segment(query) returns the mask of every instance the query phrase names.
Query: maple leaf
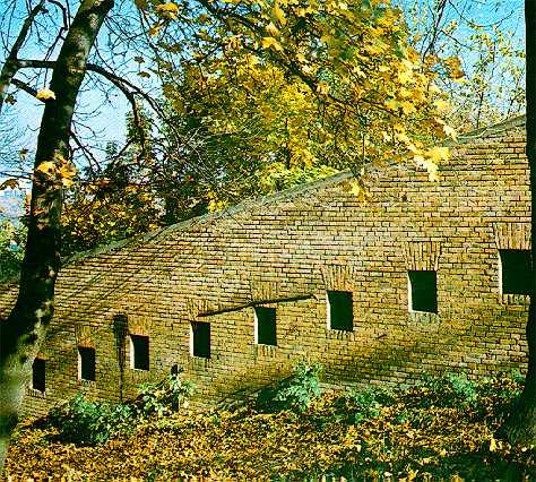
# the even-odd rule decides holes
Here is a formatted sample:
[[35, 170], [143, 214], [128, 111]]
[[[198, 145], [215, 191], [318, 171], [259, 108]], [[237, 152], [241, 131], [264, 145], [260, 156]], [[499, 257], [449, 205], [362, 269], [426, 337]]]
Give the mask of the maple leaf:
[[408, 115], [416, 112], [417, 110], [415, 105], [411, 102], [407, 101], [400, 102], [402, 110], [405, 115]]
[[266, 32], [272, 37], [275, 37], [279, 32], [278, 28], [275, 26], [273, 22], [270, 22], [265, 28]]
[[393, 111], [397, 111], [400, 105], [400, 103], [394, 99], [389, 99], [385, 101], [385, 106], [389, 109]]
[[162, 26], [157, 24], [151, 27], [148, 32], [149, 36], [153, 37], [158, 35], [162, 27]]
[[169, 2], [164, 4], [158, 5], [155, 9], [155, 11], [159, 14], [165, 17], [165, 18], [174, 19], [177, 17], [177, 13], [179, 12], [179, 8], [178, 5], [172, 2]]
[[278, 21], [281, 25], [285, 25], [287, 22], [287, 20], [283, 11], [280, 7], [278, 3], [279, 2], [276, 2], [273, 11], [274, 15]]
[[54, 162], [52, 161], [42, 161], [38, 166], [35, 170], [36, 170], [36, 172], [50, 175], [51, 174], [56, 171], [56, 166]]
[[280, 43], [273, 37], [263, 37], [262, 42], [262, 47], [265, 49], [269, 49], [271, 48], [277, 51], [282, 51], [283, 49]]
[[445, 134], [446, 135], [454, 140], [458, 139], [457, 138], [457, 133], [455, 129], [445, 124], [444, 126], [443, 124], [443, 130]]
[[67, 161], [67, 162], [61, 164], [58, 173], [60, 179], [63, 187], [68, 188], [72, 186], [74, 182], [74, 178], [77, 174], [77, 170], [73, 164]]
[[438, 147], [437, 146], [429, 150], [427, 154], [433, 162], [437, 164], [438, 163], [442, 160], [447, 160], [450, 152], [448, 147]]
[[439, 100], [434, 101], [433, 105], [436, 107], [441, 111], [448, 111], [450, 108], [450, 104], [446, 101], [442, 99], [437, 99]]
[[446, 58], [444, 61], [449, 70], [449, 74], [452, 79], [458, 80], [464, 77], [465, 73], [463, 70], [460, 59], [455, 56], [451, 56], [453, 57]]
[[323, 96], [324, 96], [328, 95], [330, 88], [330, 87], [327, 83], [323, 82], [319, 82], [316, 88], [317, 93], [318, 93]]

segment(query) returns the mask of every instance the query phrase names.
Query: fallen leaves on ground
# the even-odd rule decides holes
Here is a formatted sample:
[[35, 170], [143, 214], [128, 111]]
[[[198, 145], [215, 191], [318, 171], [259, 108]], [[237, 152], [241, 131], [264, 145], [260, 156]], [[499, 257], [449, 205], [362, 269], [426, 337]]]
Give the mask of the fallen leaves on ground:
[[359, 475], [363, 481], [391, 474], [411, 480], [432, 480], [422, 474], [433, 474], [434, 480], [459, 474], [467, 480], [535, 480], [536, 472], [533, 450], [513, 448], [496, 434], [507, 407], [506, 399], [492, 395], [480, 401], [478, 410], [473, 406], [446, 407], [431, 403], [425, 388], [414, 388], [397, 394], [391, 403], [380, 408], [377, 414], [358, 423], [352, 422], [352, 406], [341, 402], [341, 394], [327, 393], [304, 414], [285, 412], [269, 414], [257, 412], [251, 404], [230, 410], [215, 410], [201, 413], [192, 411], [165, 418], [155, 419], [141, 426], [131, 435], [113, 439], [100, 446], [84, 447], [60, 443], [54, 439], [54, 430], [41, 422], [26, 422], [19, 427], [9, 452], [5, 475], [12, 480], [186, 480], [196, 477], [208, 480], [302, 480], [305, 476], [329, 473], [348, 476]]

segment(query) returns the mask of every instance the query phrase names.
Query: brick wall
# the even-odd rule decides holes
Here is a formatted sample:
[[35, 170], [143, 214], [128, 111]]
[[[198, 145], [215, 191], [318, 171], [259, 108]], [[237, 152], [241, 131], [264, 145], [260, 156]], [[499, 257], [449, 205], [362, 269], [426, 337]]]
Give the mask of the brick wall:
[[[501, 294], [499, 249], [528, 249], [530, 241], [528, 172], [524, 151], [524, 138], [503, 132], [458, 146], [451, 160], [441, 167], [441, 181], [430, 183], [425, 172], [417, 172], [409, 165], [395, 165], [369, 172], [365, 181], [372, 195], [365, 205], [349, 192], [346, 174], [257, 201], [249, 201], [223, 214], [198, 218], [128, 242], [79, 257], [63, 268], [57, 286], [57, 310], [40, 357], [46, 360], [46, 389], [44, 393], [28, 388], [26, 412], [37, 414], [81, 389], [93, 397], [119, 400], [121, 383], [124, 397], [134, 396], [138, 384], [167, 375], [175, 364], [198, 386], [198, 400], [211, 401], [260, 386], [287, 374], [299, 360], [320, 361], [324, 366], [324, 382], [339, 387], [385, 382], [395, 384], [417, 380], [424, 371], [437, 373], [462, 368], [476, 376], [523, 366], [525, 358], [524, 330], [529, 302], [527, 295]], [[437, 313], [410, 310], [408, 272], [436, 272], [437, 292]], [[328, 325], [327, 291], [352, 292], [353, 331], [333, 330]], [[255, 344], [255, 305], [276, 308], [277, 346]], [[191, 321], [210, 323], [210, 359], [191, 356]], [[149, 371], [131, 369], [129, 334], [149, 336]], [[96, 364], [95, 381], [78, 380], [78, 346], [95, 348]], [[0, 305], [7, 311], [13, 299], [13, 290], [4, 289], [0, 294]], [[118, 357], [118, 346], [126, 347], [122, 380]], [[113, 332], [118, 320], [122, 320], [126, 336]]]

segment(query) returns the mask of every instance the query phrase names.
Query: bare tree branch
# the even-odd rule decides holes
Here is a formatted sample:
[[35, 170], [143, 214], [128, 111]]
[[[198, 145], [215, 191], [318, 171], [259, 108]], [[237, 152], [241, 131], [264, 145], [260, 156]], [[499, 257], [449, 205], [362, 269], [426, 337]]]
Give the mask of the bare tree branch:
[[[83, 154], [88, 161], [92, 170], [95, 166], [100, 172], [100, 166], [98, 161], [90, 150], [84, 144], [73, 129], [70, 130], [70, 136], [74, 142]], [[12, 84], [37, 99], [37, 90], [28, 85], [27, 83], [17, 78], [12, 78]]]
[[62, 4], [56, 0], [47, 0], [52, 4], [56, 6], [61, 11], [62, 19], [62, 23], [55, 38], [51, 43], [44, 57], [45, 59], [49, 59], [53, 52], [56, 48], [60, 41], [63, 40], [65, 32], [68, 32], [69, 26], [69, 16], [68, 12], [67, 7]]
[[45, 0], [41, 0], [31, 11], [27, 18], [25, 19], [21, 29], [8, 55], [0, 73], [0, 113], [6, 96], [7, 90], [12, 80], [18, 69], [18, 55], [26, 40], [31, 27], [37, 15], [43, 10], [44, 6]]

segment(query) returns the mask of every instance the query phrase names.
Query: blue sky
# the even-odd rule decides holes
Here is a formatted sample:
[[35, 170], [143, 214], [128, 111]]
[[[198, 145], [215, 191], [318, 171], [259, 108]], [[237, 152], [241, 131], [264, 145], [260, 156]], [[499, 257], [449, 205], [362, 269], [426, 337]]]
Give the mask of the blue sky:
[[[79, 119], [87, 128], [80, 126], [81, 138], [93, 131], [97, 134], [99, 147], [104, 148], [108, 142], [114, 141], [123, 142], [125, 135], [125, 119], [129, 106], [124, 97], [117, 89], [111, 89], [104, 95], [98, 88], [94, 88], [86, 76], [86, 89], [80, 94], [77, 109]], [[17, 132], [17, 138], [14, 143], [10, 138], [10, 144], [17, 144], [17, 149], [25, 148], [31, 151], [35, 148], [36, 141], [43, 111], [43, 104], [23, 91], [18, 91], [15, 104], [11, 106], [6, 105], [0, 121], [0, 128], [7, 126], [11, 132]], [[12, 43], [26, 14], [25, 0], [16, 0], [12, 12], [15, 19], [0, 25], [3, 38], [11, 34], [9, 39]], [[35, 89], [47, 87], [50, 80], [50, 72], [45, 70], [35, 71], [26, 70], [18, 72], [17, 77], [26, 79], [29, 85]], [[34, 34], [26, 43], [19, 57], [25, 59], [43, 59], [45, 51], [40, 43], [36, 42]], [[57, 30], [58, 11], [51, 11], [52, 18], [44, 19], [39, 34], [45, 44], [50, 41]], [[121, 56], [116, 63], [108, 60], [111, 65], [110, 69], [119, 68], [135, 72], [138, 64], [132, 63], [128, 58]], [[110, 40], [104, 28], [99, 38], [100, 50], [106, 58], [106, 44]], [[132, 11], [132, 0], [117, 0], [114, 15], [126, 7]], [[70, 1], [71, 11], [75, 13], [79, 0]], [[0, 65], [7, 53], [0, 47]], [[57, 48], [48, 58], [54, 59], [57, 53]], [[0, 156], [5, 152], [0, 140]], [[143, 79], [135, 78], [136, 83], [140, 84]], [[102, 156], [97, 149], [97, 157]], [[106, 87], [110, 87], [110, 84], [103, 83]]]
[[[79, 110], [88, 113], [94, 111], [96, 106], [100, 106], [95, 113], [87, 118], [88, 128], [93, 129], [98, 135], [101, 147], [105, 146], [108, 141], [121, 141], [124, 136], [125, 128], [125, 115], [128, 111], [128, 106], [121, 93], [116, 92], [111, 94], [105, 99], [94, 89], [90, 92], [83, 93], [80, 97]], [[516, 40], [521, 46], [524, 42], [523, 7], [523, 0], [452, 0], [452, 4], [457, 7], [450, 12], [453, 17], [460, 14], [464, 17], [472, 20], [481, 25], [486, 26], [502, 20], [503, 29], [513, 32]], [[20, 139], [21, 147], [32, 149], [35, 145], [42, 112], [42, 105], [26, 94], [21, 92], [17, 97], [18, 102], [10, 108], [21, 132]], [[434, 0], [392, 0], [405, 6], [417, 4], [420, 11], [425, 12], [433, 6]], [[42, 54], [37, 46], [29, 43], [25, 50], [25, 55], [34, 58], [39, 58]], [[47, 76], [41, 75], [32, 79], [32, 87], [41, 88], [46, 86], [48, 81]]]

